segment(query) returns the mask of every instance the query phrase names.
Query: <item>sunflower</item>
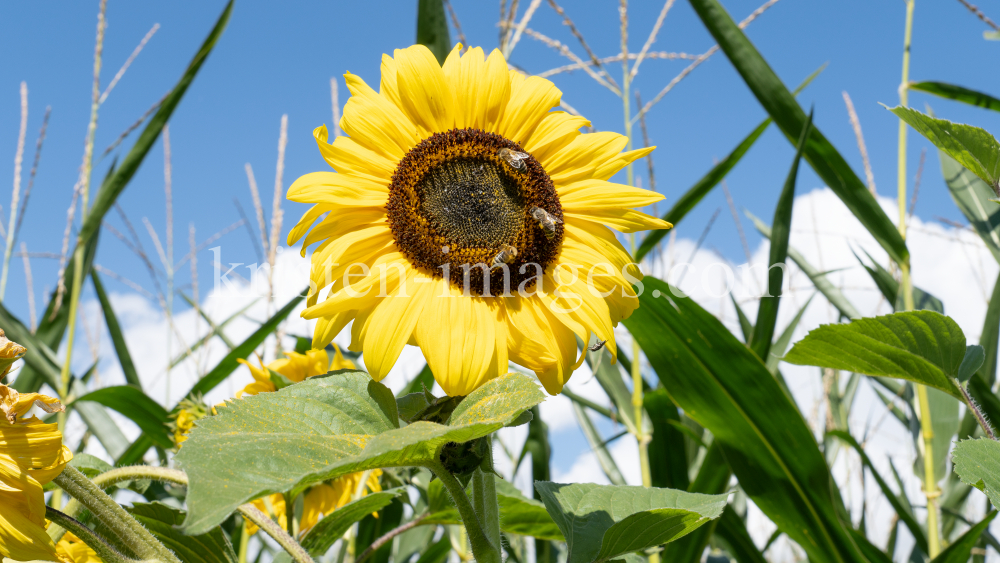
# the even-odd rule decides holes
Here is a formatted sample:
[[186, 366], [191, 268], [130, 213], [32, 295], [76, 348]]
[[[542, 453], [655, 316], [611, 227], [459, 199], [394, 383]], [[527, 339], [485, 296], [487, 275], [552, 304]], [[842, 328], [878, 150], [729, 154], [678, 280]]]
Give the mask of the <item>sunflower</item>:
[[45, 531], [45, 505], [43, 486], [59, 475], [73, 456], [69, 449], [62, 444], [62, 436], [56, 424], [45, 424], [36, 417], [22, 418], [36, 404], [49, 413], [64, 409], [57, 399], [34, 393], [19, 394], [16, 390], [0, 384], [0, 506], [0, 558], [8, 558], [19, 561], [39, 560], [58, 561], [56, 547]]
[[324, 349], [312, 349], [303, 354], [294, 352], [284, 352], [285, 358], [276, 360], [265, 366], [255, 367], [243, 359], [237, 360], [249, 368], [255, 381], [236, 393], [237, 399], [245, 395], [255, 395], [260, 393], [276, 391], [278, 388], [271, 376], [272, 371], [286, 378], [292, 383], [298, 383], [309, 377], [325, 374], [331, 371], [343, 369], [355, 369], [354, 363], [344, 357], [338, 346], [334, 345], [334, 356], [331, 360]]
[[68, 531], [57, 544], [55, 549], [62, 561], [69, 563], [102, 563], [102, 559], [98, 556], [94, 550], [77, 537]]
[[439, 385], [451, 396], [466, 395], [490, 379], [507, 372], [509, 360], [534, 371], [548, 392], [556, 395], [583, 359], [576, 338], [588, 342], [593, 333], [615, 355], [613, 328], [639, 305], [633, 287], [643, 276], [608, 226], [622, 233], [671, 227], [669, 223], [634, 210], [662, 199], [659, 194], [607, 181], [626, 165], [648, 154], [653, 147], [623, 152], [629, 139], [610, 132], [581, 134], [587, 119], [551, 109], [560, 103], [561, 93], [550, 81], [509, 70], [503, 55], [495, 49], [487, 59], [479, 47], [462, 54], [459, 44], [440, 66], [428, 49], [418, 45], [383, 56], [379, 92], [351, 73], [344, 75], [351, 95], [339, 125], [346, 134], [329, 143], [325, 125], [313, 131], [323, 158], [337, 172], [314, 172], [298, 178], [288, 190], [288, 200], [313, 204], [289, 234], [289, 245], [304, 237], [302, 251], [319, 242], [311, 257], [311, 290], [303, 317], [317, 320], [312, 346], [322, 348], [353, 320], [351, 350], [364, 352], [365, 363], [374, 380], [385, 378], [407, 343], [420, 347]]

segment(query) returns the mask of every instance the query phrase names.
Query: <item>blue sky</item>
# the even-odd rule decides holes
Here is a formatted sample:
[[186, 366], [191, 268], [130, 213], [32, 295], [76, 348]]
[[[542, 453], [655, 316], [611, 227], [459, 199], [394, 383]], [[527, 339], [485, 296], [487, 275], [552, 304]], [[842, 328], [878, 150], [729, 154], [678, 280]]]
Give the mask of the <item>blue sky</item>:
[[[303, 173], [325, 168], [310, 135], [314, 126], [332, 121], [328, 79], [349, 70], [377, 85], [380, 54], [409, 45], [415, 36], [415, 2], [274, 2], [239, 0], [228, 29], [171, 121], [176, 259], [187, 253], [187, 226], [193, 222], [201, 240], [239, 219], [232, 198], [252, 213], [243, 165], [251, 162], [267, 202], [273, 187], [280, 116], [289, 114], [289, 133], [284, 186]], [[830, 66], [800, 98], [803, 106], [816, 106], [816, 123], [862, 175], [861, 163], [840, 92], [849, 91], [857, 107], [881, 194], [895, 193], [896, 120], [876, 102], [897, 104], [905, 3], [895, 0], [826, 2], [782, 0], [750, 26], [747, 33], [785, 82], [792, 87], [825, 62]], [[11, 178], [19, 118], [18, 83], [28, 82], [30, 102], [25, 178], [45, 106], [53, 106], [50, 127], [21, 240], [34, 252], [59, 252], [67, 207], [80, 160], [88, 115], [97, 2], [6, 4], [0, 19], [0, 48], [7, 55], [0, 77], [0, 156], [0, 178]], [[766, 116], [721, 52], [687, 78], [648, 115], [659, 189], [667, 198], [662, 211]], [[110, 0], [102, 84], [106, 84], [153, 23], [162, 26], [102, 107], [96, 143], [98, 154], [173, 85], [222, 8], [223, 2], [125, 2]], [[957, 2], [917, 2], [911, 77], [954, 82], [996, 94], [995, 62], [1000, 43], [982, 40], [983, 25]], [[768, 220], [794, 151], [773, 127], [727, 179], [737, 206]], [[120, 200], [151, 253], [153, 247], [140, 222], [147, 216], [162, 237], [165, 223], [162, 148], [157, 146]], [[553, 77], [566, 101], [589, 117], [598, 129], [622, 131], [621, 101], [580, 72]], [[617, 1], [566, 2], [564, 6], [600, 57], [616, 54], [619, 48]], [[696, 239], [717, 207], [723, 210], [705, 243], [730, 259], [742, 261], [742, 249], [720, 189], [686, 218], [677, 235]], [[701, 54], [713, 43], [687, 3], [679, 0], [670, 13], [653, 49]], [[454, 0], [454, 6], [470, 44], [496, 47], [496, 3]], [[934, 153], [929, 154], [916, 214], [961, 220], [943, 185]], [[139, 260], [106, 231], [97, 262], [149, 287], [149, 278]], [[515, 50], [511, 61], [530, 72], [540, 72], [569, 62], [526, 35]], [[919, 108], [929, 101], [940, 116], [1000, 130], [996, 114], [914, 94], [911, 103]], [[648, 60], [633, 85], [648, 100], [686, 65], [686, 61]], [[645, 0], [631, 5], [630, 49], [639, 51], [662, 4]], [[555, 13], [543, 2], [529, 26], [583, 52]], [[222, 239], [224, 261], [255, 262], [251, 240], [242, 229]], [[19, 261], [12, 266], [8, 299], [11, 310], [25, 312], [23, 272]], [[53, 260], [33, 260], [37, 292], [54, 284], [56, 265]], [[757, 7], [756, 1], [730, 0], [724, 4], [738, 20]], [[807, 168], [798, 180], [800, 194], [822, 184]], [[306, 207], [287, 203], [285, 233]], [[911, 133], [911, 177], [924, 141]], [[8, 216], [10, 180], [0, 186], [0, 203]], [[100, 178], [111, 159], [98, 162], [94, 175]], [[207, 251], [202, 258], [204, 277], [210, 276]], [[760, 240], [747, 226], [751, 248]]]

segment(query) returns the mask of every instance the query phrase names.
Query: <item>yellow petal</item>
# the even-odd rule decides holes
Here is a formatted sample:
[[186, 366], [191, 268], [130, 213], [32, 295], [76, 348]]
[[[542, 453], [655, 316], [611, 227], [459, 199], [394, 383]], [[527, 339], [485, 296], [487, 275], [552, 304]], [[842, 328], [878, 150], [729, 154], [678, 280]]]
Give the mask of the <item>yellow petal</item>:
[[396, 51], [397, 81], [400, 97], [401, 107], [413, 123], [417, 125], [421, 137], [426, 137], [435, 132], [445, 132], [454, 126], [454, 118], [452, 112], [454, 101], [441, 67], [429, 49], [422, 45], [415, 45], [405, 49]]
[[621, 153], [608, 160], [602, 165], [598, 166], [594, 174], [595, 179], [607, 180], [627, 165], [634, 161], [644, 157], [653, 151], [657, 147], [653, 146]]
[[509, 140], [522, 144], [528, 140], [538, 125], [551, 109], [559, 104], [561, 97], [561, 92], [551, 81], [533, 76], [526, 79], [516, 90], [512, 88], [510, 96], [498, 128], [498, 132]]
[[479, 94], [474, 112], [476, 126], [488, 132], [498, 132], [511, 95], [511, 84], [507, 64], [500, 50], [494, 49], [488, 57], [479, 77]]
[[428, 289], [433, 285], [428, 283], [416, 283], [415, 278], [424, 276], [412, 269], [406, 280], [392, 295], [381, 300], [364, 324], [361, 338], [363, 347], [365, 364], [374, 380], [379, 381], [387, 375], [395, 363], [424, 310]]
[[623, 233], [630, 233], [644, 230], [665, 229], [671, 228], [672, 224], [663, 220], [632, 209], [591, 209], [584, 211], [564, 211], [564, 218], [570, 218], [588, 221], [605, 225]]
[[292, 201], [304, 203], [323, 203], [346, 207], [380, 207], [385, 205], [388, 195], [388, 187], [371, 181], [346, 174], [330, 172], [313, 172], [299, 177], [288, 189], [287, 198]]
[[388, 184], [395, 169], [396, 162], [362, 145], [352, 138], [345, 136], [338, 136], [332, 144], [327, 143], [328, 134], [326, 126], [320, 126], [314, 130], [314, 137], [321, 153], [325, 160], [335, 171], [352, 174]]
[[559, 187], [558, 191], [560, 202], [564, 210], [585, 212], [594, 209], [612, 209], [644, 207], [664, 199], [663, 195], [652, 191], [609, 182], [602, 180], [591, 179], [579, 181]]
[[612, 132], [598, 132], [578, 135], [563, 148], [540, 162], [556, 186], [564, 185], [574, 181], [593, 177], [596, 172], [604, 163], [618, 155], [628, 142], [625, 136]]
[[562, 149], [580, 135], [579, 129], [590, 125], [590, 121], [582, 117], [572, 115], [562, 111], [554, 111], [547, 114], [523, 146], [526, 151], [530, 153], [541, 163], [547, 162], [554, 153]]
[[387, 157], [392, 160], [397, 161], [419, 141], [415, 124], [393, 103], [387, 98], [375, 92], [360, 77], [347, 73], [344, 78], [352, 95], [345, 106], [341, 124], [342, 130], [364, 146]]

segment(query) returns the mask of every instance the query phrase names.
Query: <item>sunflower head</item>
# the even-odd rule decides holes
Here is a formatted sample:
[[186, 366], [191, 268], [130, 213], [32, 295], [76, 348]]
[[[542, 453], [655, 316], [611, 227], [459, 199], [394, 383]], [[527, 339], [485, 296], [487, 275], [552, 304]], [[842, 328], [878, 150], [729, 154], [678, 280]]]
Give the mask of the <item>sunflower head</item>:
[[329, 142], [325, 126], [314, 131], [321, 154], [335, 172], [316, 172], [297, 179], [289, 189], [288, 199], [313, 205], [291, 231], [288, 243], [318, 244], [312, 255], [311, 289], [304, 317], [317, 320], [313, 345], [321, 349], [351, 323], [351, 350], [363, 352], [366, 367], [377, 381], [386, 376], [407, 344], [419, 345], [438, 383], [451, 396], [467, 395], [488, 380], [508, 371], [510, 360], [532, 370], [550, 393], [557, 393], [584, 357], [576, 342], [596, 336], [615, 354], [613, 327], [639, 305], [633, 285], [643, 277], [610, 228], [627, 233], [671, 225], [635, 210], [663, 198], [657, 194], [608, 181], [625, 166], [653, 148], [622, 152], [629, 140], [615, 133], [580, 133], [588, 120], [554, 109], [563, 95], [550, 81], [510, 70], [501, 52], [455, 48], [441, 66], [427, 48], [418, 45], [383, 56], [378, 92], [354, 74], [344, 75], [351, 94], [339, 125], [346, 134]]

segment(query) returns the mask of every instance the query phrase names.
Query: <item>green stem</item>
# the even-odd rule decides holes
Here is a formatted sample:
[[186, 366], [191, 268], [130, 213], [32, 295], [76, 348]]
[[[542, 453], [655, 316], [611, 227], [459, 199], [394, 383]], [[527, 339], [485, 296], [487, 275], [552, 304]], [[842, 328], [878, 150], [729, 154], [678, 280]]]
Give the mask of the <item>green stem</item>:
[[115, 501], [84, 475], [71, 466], [66, 466], [62, 473], [54, 479], [55, 483], [89, 510], [125, 545], [141, 559], [148, 560], [157, 559], [166, 563], [180, 563], [176, 556], [164, 546], [158, 540]]
[[240, 528], [241, 532], [238, 555], [238, 563], [247, 563], [248, 532], [247, 529], [246, 521], [242, 520], [240, 523]]
[[136, 561], [127, 557], [119, 552], [89, 528], [75, 519], [51, 507], [46, 507], [46, 518], [54, 524], [69, 530], [95, 552], [104, 563], [131, 563]]
[[[492, 545], [497, 547], [501, 546], [499, 506], [495, 484], [495, 475], [491, 472], [486, 472], [477, 467], [472, 477], [472, 504], [481, 524], [484, 526], [486, 535]], [[492, 456], [491, 450], [487, 455]], [[492, 459], [490, 465], [492, 466]]]
[[283, 529], [269, 517], [252, 504], [248, 503], [238, 507], [239, 512], [245, 517], [274, 539], [297, 563], [315, 563], [310, 554]]
[[449, 492], [453, 499], [462, 519], [470, 541], [475, 559], [478, 563], [502, 563], [502, 557], [500, 552], [499, 543], [493, 544], [484, 529], [477, 513], [463, 487], [456, 477], [438, 461], [425, 466], [435, 474]]
[[977, 403], [972, 398], [964, 387], [959, 382], [954, 382], [960, 391], [969, 410], [974, 416], [988, 438], [995, 441], [997, 438], [991, 425]]

